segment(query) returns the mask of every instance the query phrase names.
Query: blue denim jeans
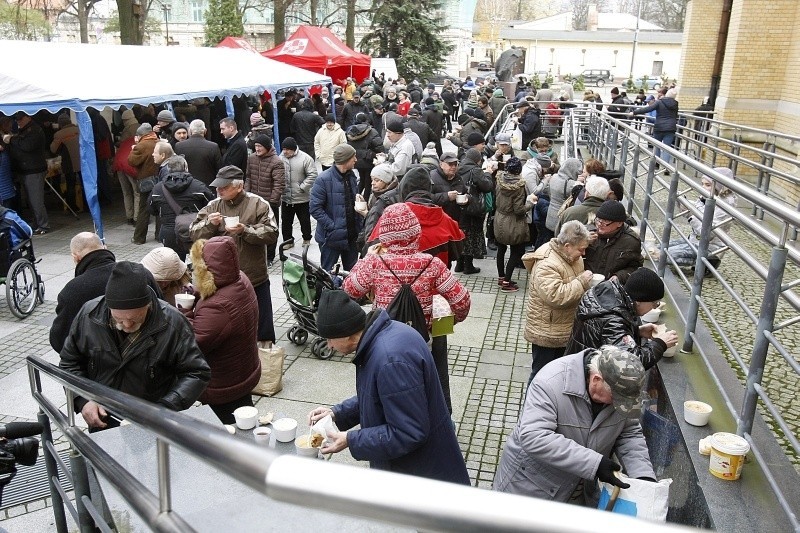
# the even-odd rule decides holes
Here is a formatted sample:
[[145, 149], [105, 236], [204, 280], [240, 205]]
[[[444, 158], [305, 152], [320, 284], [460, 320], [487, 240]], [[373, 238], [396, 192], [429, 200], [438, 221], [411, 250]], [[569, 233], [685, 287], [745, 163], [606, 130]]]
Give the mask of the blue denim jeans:
[[[675, 137], [675, 132], [674, 131], [670, 132], [653, 132], [653, 138], [662, 143], [671, 147], [674, 145]], [[671, 155], [667, 153], [662, 154], [660, 149], [657, 148], [655, 151], [655, 155], [662, 158], [665, 163], [671, 163]]]
[[320, 247], [320, 253], [321, 257], [320, 262], [323, 269], [327, 271], [331, 271], [338, 260], [341, 258], [342, 268], [347, 271], [351, 270], [358, 258], [358, 252], [355, 245], [350, 249], [346, 250], [333, 250], [323, 244]]

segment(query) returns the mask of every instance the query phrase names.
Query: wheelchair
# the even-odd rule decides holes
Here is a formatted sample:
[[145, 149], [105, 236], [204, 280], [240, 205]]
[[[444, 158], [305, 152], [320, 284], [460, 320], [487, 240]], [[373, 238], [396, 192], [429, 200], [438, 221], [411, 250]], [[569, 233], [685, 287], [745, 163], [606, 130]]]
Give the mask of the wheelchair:
[[8, 231], [1, 231], [0, 236], [0, 283], [5, 284], [7, 302], [10, 310], [14, 316], [23, 319], [30, 315], [39, 304], [43, 303], [45, 287], [35, 265], [39, 261], [35, 258], [32, 239], [27, 239], [13, 247], [11, 243], [11, 238]]

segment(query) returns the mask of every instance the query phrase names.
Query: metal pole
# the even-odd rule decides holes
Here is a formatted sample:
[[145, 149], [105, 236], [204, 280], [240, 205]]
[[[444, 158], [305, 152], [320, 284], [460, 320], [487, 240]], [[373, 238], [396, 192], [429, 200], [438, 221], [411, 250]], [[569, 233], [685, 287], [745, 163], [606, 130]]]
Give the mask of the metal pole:
[[703, 281], [705, 276], [706, 266], [702, 259], [708, 256], [708, 245], [710, 241], [713, 228], [713, 221], [716, 204], [716, 197], [712, 196], [706, 200], [703, 216], [702, 224], [694, 275], [689, 302], [689, 307], [686, 319], [686, 325], [681, 352], [692, 352], [693, 346], [691, 334], [695, 332], [700, 305], [698, 299], [702, 292]]
[[159, 500], [161, 513], [166, 513], [171, 511], [171, 488], [170, 469], [169, 444], [165, 441], [161, 439], [157, 439], [158, 482], [159, 486]]
[[767, 280], [759, 316], [753, 350], [747, 378], [745, 395], [738, 423], [737, 435], [751, 434], [758, 398], [754, 385], [761, 383], [763, 376], [766, 358], [770, 343], [764, 333], [766, 331], [772, 331], [777, 307], [782, 290], [782, 283], [788, 255], [788, 251], [785, 245], [790, 226], [785, 223], [778, 245], [772, 249], [771, 259], [768, 271]]
[[639, 33], [639, 27], [641, 15], [642, 4], [642, 0], [639, 0], [638, 3], [636, 23], [636, 28], [634, 34], [632, 49], [631, 63], [630, 70], [629, 79], [633, 79], [633, 75], [635, 56]]
[[79, 528], [81, 533], [95, 533], [95, 528], [93, 518], [87, 509], [83, 500], [84, 495], [91, 500], [91, 495], [85, 461], [83, 457], [76, 450], [72, 449], [70, 456], [70, 467], [72, 472], [75, 497], [75, 504], [78, 516]]

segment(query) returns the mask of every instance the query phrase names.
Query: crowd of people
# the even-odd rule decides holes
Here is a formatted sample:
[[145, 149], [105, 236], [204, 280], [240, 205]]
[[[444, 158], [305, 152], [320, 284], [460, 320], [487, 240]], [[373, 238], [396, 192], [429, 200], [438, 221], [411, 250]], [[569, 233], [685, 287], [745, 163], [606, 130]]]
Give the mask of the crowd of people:
[[[581, 485], [588, 500], [595, 479], [621, 486], [612, 450], [630, 476], [655, 481], [638, 417], [646, 374], [677, 341], [676, 333], [641, 321], [640, 317], [660, 305], [665, 286], [657, 274], [643, 266], [642, 245], [623, 204], [624, 188], [596, 159], [559, 158], [551, 140], [542, 134], [542, 117], [554, 94], [522, 87], [511, 112], [523, 135], [524, 149], [514, 151], [510, 134], [487, 135], [489, 125], [510, 103], [499, 86], [446, 81], [440, 92], [431, 84], [372, 77], [359, 86], [349, 79], [331, 95], [326, 89], [303, 97], [290, 89], [276, 102], [279, 148], [271, 134], [272, 105], [262, 101], [249, 117], [249, 133], [232, 116], [217, 122], [223, 145], [206, 139], [209, 123], [198, 117], [182, 123], [169, 109], [152, 114], [153, 121], [130, 122], [134, 112], [125, 111], [126, 127], [112, 167], [130, 190], [124, 208], [137, 244], [147, 240], [149, 214], [157, 217], [157, 240], [162, 244], [138, 263], [117, 260], [93, 233], [79, 233], [70, 242], [76, 276], [60, 293], [50, 340], [66, 370], [173, 409], [184, 409], [197, 400], [209, 404], [223, 423], [232, 421], [234, 408], [252, 404], [251, 392], [260, 374], [259, 350], [277, 342], [268, 273], [280, 237], [285, 245], [294, 245], [293, 219], [298, 218], [303, 246], [319, 245], [321, 267], [330, 271], [338, 262], [348, 274], [341, 289], [322, 292], [316, 315], [318, 331], [332, 349], [354, 357], [357, 395], [332, 407], [318, 407], [309, 414], [310, 424], [330, 414], [341, 431], [330, 434], [322, 453], [349, 452], [377, 468], [465, 484], [470, 482], [456, 436], [450, 393], [447, 336], [432, 334], [434, 300], [443, 300], [457, 324], [468, 317], [472, 300], [463, 280], [481, 271], [474, 262], [495, 250], [498, 292], [520, 291], [514, 271], [528, 271], [524, 336], [531, 345], [531, 377], [518, 423], [508, 439], [495, 479], [495, 490], [567, 502]], [[115, 417], [102, 406], [76, 397], [75, 406], [93, 431], [115, 425]], [[421, 309], [422, 326], [396, 319], [400, 302]], [[726, 199], [725, 191], [709, 179], [702, 186]], [[177, 293], [196, 296], [189, 307], [177, 305]], [[677, 247], [669, 252], [684, 259], [691, 252]], [[367, 297], [374, 308], [367, 314], [360, 306]], [[60, 132], [70, 127], [60, 116]], [[446, 150], [446, 137], [458, 150]]]

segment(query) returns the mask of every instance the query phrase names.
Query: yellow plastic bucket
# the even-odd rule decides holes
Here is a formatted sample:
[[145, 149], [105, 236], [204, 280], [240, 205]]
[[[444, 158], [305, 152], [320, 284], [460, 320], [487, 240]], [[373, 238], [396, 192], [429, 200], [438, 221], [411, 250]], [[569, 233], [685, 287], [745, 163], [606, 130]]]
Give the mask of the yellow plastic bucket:
[[711, 440], [711, 449], [709, 470], [711, 474], [718, 478], [726, 480], [738, 480], [740, 477], [745, 458], [750, 449], [749, 443], [743, 438], [735, 434], [720, 432], [712, 435]]

